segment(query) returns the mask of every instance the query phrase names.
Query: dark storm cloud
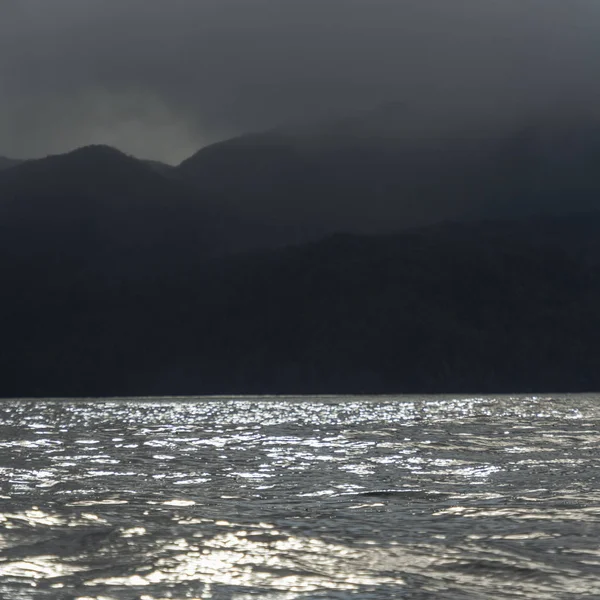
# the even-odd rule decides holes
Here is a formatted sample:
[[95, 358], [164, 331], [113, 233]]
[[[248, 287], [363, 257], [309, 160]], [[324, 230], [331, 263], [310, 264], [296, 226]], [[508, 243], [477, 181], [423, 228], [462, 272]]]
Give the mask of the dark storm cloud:
[[0, 0], [0, 154], [27, 156], [62, 150], [90, 142], [110, 143], [140, 155], [177, 161], [205, 143], [236, 133], [400, 100], [435, 128], [457, 120], [497, 117], [556, 104], [584, 109], [598, 104], [597, 65], [600, 54], [600, 9], [596, 0], [327, 0]]

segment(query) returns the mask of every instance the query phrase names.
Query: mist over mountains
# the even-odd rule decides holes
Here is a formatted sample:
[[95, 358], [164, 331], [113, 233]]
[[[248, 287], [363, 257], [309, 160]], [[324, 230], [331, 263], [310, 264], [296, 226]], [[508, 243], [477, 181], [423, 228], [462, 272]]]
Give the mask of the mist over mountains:
[[388, 108], [299, 128], [287, 128], [244, 135], [203, 148], [177, 166], [137, 159], [108, 146], [89, 146], [61, 155], [26, 161], [0, 160], [0, 262], [4, 292], [0, 300], [5, 336], [0, 362], [2, 396], [239, 393], [292, 393], [585, 390], [599, 387], [597, 338], [600, 333], [600, 212], [600, 124], [592, 118], [545, 116], [504, 127], [448, 131], [436, 137], [413, 136], [408, 122], [388, 118], [403, 107]]
[[[140, 161], [114, 150], [112, 164], [106, 162], [107, 148], [100, 157], [100, 147], [81, 148], [66, 155], [31, 161], [0, 176], [0, 187], [25, 210], [30, 199], [70, 194], [80, 198], [83, 188], [101, 204], [104, 193], [107, 207], [126, 196], [140, 208], [151, 187], [153, 202], [161, 200], [178, 211], [193, 210], [204, 211], [242, 224], [241, 229], [220, 228], [221, 246], [240, 248], [298, 243], [341, 231], [356, 233], [386, 233], [447, 220], [474, 220], [597, 210], [600, 176], [596, 167], [600, 158], [600, 120], [587, 116], [550, 113], [480, 128], [471, 127], [427, 135], [414, 129], [401, 103], [328, 121], [247, 134], [203, 148], [176, 166], [149, 160]], [[5, 162], [3, 171], [21, 161]]]
[[206, 192], [220, 192], [222, 203], [237, 214], [258, 217], [276, 227], [294, 224], [308, 234], [341, 231], [372, 233], [397, 231], [403, 228], [449, 220], [475, 219], [596, 209], [600, 183], [596, 167], [600, 152], [600, 122], [576, 119], [539, 119], [504, 129], [458, 131], [441, 137], [417, 137], [409, 130], [405, 136], [404, 123], [387, 122], [389, 115], [376, 113], [326, 125], [316, 131], [298, 132], [273, 132], [245, 136], [205, 148], [182, 163], [176, 171]]

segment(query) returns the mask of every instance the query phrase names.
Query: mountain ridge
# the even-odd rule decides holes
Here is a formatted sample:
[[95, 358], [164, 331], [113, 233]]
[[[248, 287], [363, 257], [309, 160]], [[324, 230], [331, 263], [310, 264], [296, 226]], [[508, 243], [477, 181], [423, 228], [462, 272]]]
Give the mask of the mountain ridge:
[[181, 177], [207, 191], [220, 190], [222, 199], [233, 212], [257, 215], [277, 228], [299, 223], [309, 238], [340, 230], [367, 233], [387, 232], [449, 219], [465, 220], [578, 210], [592, 210], [600, 207], [600, 173], [596, 167], [600, 159], [600, 124], [574, 116], [569, 118], [540, 117], [506, 130], [498, 129], [493, 132], [416, 140], [394, 135], [384, 137], [368, 135], [369, 124], [356, 119], [352, 128], [345, 129], [336, 122], [331, 128], [295, 134], [288, 131], [273, 131], [250, 134], [203, 148], [175, 168]]
[[[128, 271], [132, 276], [138, 264], [140, 271], [148, 272], [149, 265], [162, 262], [161, 253], [180, 257], [178, 262], [192, 264], [227, 248], [228, 238], [224, 231], [234, 238], [239, 228], [238, 223], [218, 208], [218, 202], [207, 200], [203, 194], [182, 181], [164, 175], [142, 161], [108, 146], [89, 146], [67, 153], [28, 161], [0, 173], [0, 247], [16, 256], [39, 254], [85, 257], [108, 277], [113, 261], [117, 270], [129, 263]], [[123, 261], [117, 258], [124, 253]]]
[[250, 133], [206, 146], [174, 167], [154, 161], [141, 160], [106, 146], [89, 146], [67, 153], [24, 162], [18, 168], [30, 169], [32, 181], [36, 179], [40, 160], [51, 170], [68, 161], [80, 160], [80, 170], [100, 179], [98, 186], [105, 185], [90, 162], [102, 163], [106, 172], [124, 162], [141, 177], [143, 166], [163, 176], [160, 186], [167, 197], [166, 182], [202, 199], [209, 209], [248, 224], [248, 246], [300, 243], [339, 231], [362, 233], [385, 233], [447, 220], [472, 220], [595, 210], [600, 207], [600, 125], [597, 121], [576, 115], [541, 115], [504, 128], [499, 127], [436, 137], [402, 137], [402, 119], [383, 136], [385, 123], [404, 109], [401, 104], [301, 128], [290, 127]]

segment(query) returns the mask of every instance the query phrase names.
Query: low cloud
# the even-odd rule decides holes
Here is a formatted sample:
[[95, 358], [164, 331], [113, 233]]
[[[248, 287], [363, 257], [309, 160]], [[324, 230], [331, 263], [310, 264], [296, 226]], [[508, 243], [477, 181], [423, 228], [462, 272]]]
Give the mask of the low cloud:
[[475, 119], [498, 119], [515, 114], [548, 109], [596, 111], [600, 92], [596, 69], [600, 56], [600, 6], [593, 0], [212, 0], [2, 0], [0, 7], [0, 155], [37, 156], [93, 142], [110, 143], [138, 155], [177, 162], [202, 145], [239, 133], [399, 101], [412, 109], [416, 119], [438, 126]]

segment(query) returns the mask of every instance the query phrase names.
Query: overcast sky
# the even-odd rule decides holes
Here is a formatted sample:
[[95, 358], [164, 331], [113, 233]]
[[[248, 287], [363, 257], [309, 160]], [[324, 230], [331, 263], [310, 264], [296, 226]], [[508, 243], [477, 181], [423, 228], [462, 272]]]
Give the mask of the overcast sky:
[[528, 111], [555, 106], [586, 108], [599, 106], [600, 8], [599, 0], [0, 0], [0, 154], [16, 157], [40, 156], [91, 143], [108, 143], [139, 156], [178, 162], [205, 144], [239, 133], [399, 101], [409, 106], [433, 106], [439, 115], [444, 105], [450, 119]]

